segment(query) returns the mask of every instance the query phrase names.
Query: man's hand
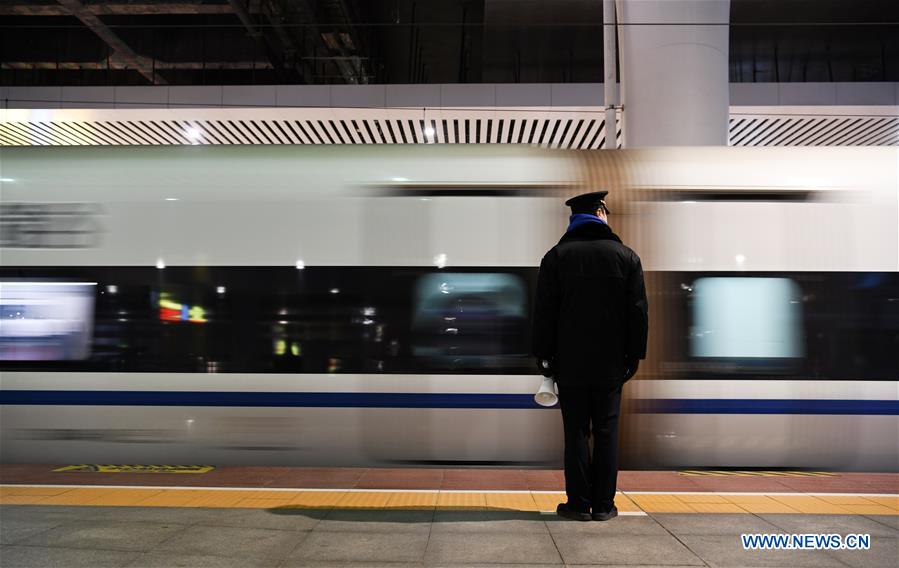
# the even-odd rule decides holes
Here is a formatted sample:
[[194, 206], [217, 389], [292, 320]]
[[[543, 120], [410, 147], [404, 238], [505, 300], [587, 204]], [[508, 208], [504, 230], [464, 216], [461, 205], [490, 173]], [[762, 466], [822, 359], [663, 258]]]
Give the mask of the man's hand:
[[637, 372], [639, 365], [639, 359], [627, 359], [625, 362], [626, 371], [623, 383], [626, 382], [632, 378]]
[[538, 370], [544, 377], [550, 378], [554, 376], [555, 370], [553, 362], [551, 359], [547, 359], [537, 358], [536, 362]]

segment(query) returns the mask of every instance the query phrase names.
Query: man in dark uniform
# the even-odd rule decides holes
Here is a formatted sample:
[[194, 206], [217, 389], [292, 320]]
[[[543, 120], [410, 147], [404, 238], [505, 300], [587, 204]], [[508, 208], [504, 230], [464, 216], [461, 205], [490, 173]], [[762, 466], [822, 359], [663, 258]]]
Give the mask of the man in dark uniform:
[[[567, 502], [558, 506], [557, 513], [567, 518], [604, 521], [618, 516], [614, 502], [618, 467], [618, 424], [622, 385], [635, 374], [640, 360], [645, 358], [648, 329], [648, 307], [640, 258], [608, 227], [608, 209], [604, 201], [607, 190], [577, 196], [564, 203], [573, 210], [565, 236], [542, 258], [537, 285], [532, 348], [541, 374], [554, 377], [558, 389], [564, 429], [564, 462]], [[591, 460], [588, 444], [591, 422], [594, 440]]]

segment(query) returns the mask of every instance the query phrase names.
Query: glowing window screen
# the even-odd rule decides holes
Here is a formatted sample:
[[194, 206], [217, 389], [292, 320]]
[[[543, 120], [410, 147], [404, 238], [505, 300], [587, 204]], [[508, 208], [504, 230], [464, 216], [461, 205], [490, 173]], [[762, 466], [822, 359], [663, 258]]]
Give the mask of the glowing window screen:
[[22, 360], [27, 361], [50, 360], [82, 360], [90, 357], [96, 283], [40, 281], [36, 282], [7, 281], [0, 283], [0, 360]]
[[802, 356], [800, 292], [798, 285], [789, 279], [781, 278], [710, 277], [697, 279], [693, 285], [693, 325], [690, 335], [691, 356], [709, 358], [793, 358]]

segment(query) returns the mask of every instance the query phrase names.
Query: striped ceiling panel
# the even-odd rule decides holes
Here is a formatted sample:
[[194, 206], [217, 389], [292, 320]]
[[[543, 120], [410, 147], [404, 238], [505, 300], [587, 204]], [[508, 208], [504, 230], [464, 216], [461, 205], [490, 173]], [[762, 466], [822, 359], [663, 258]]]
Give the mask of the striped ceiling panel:
[[735, 146], [899, 146], [899, 118], [886, 116], [770, 116], [731, 115], [729, 127], [729, 145]]
[[3, 145], [152, 145], [225, 144], [458, 144], [479, 143], [530, 144], [544, 147], [582, 149], [602, 147], [605, 141], [604, 122], [594, 116], [578, 119], [493, 119], [365, 120], [196, 120], [183, 121], [175, 120], [119, 121], [87, 122], [82, 121], [48, 122], [0, 122], [0, 139]]
[[[0, 124], [0, 146], [83, 145], [310, 144], [527, 144], [550, 148], [597, 149], [605, 146], [605, 131], [602, 111], [592, 108], [551, 111], [540, 109], [485, 110], [481, 109], [432, 110], [412, 109], [266, 109], [210, 109], [92, 110], [69, 110], [47, 111], [8, 110]], [[746, 111], [734, 107], [729, 124], [729, 143], [733, 146], [899, 146], [899, 118], [896, 113], [864, 114], [814, 114], [797, 112], [773, 114]], [[621, 144], [621, 119], [617, 122], [616, 143]]]

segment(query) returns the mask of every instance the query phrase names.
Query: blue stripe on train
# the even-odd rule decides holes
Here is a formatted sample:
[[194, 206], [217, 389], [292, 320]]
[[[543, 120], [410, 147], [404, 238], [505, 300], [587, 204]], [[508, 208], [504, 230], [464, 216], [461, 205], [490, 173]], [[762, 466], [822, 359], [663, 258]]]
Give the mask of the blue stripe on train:
[[122, 391], [57, 391], [35, 390], [1, 390], [0, 395], [0, 404], [59, 405], [182, 406], [263, 407], [332, 407], [355, 408], [479, 408], [498, 409], [521, 408], [541, 408], [535, 403], [532, 395], [518, 394], [428, 393], [291, 392]]
[[[0, 405], [52, 405], [193, 406], [246, 407], [327, 407], [350, 408], [438, 408], [501, 409], [540, 409], [530, 394], [444, 393], [272, 392], [135, 391], [65, 391], [43, 390], [0, 390]], [[640, 413], [719, 414], [776, 414], [899, 415], [899, 401], [885, 400], [779, 399], [631, 399], [628, 404], [630, 411]]]
[[853, 400], [831, 399], [643, 399], [635, 402], [634, 411], [644, 413], [707, 414], [809, 414], [832, 415], [899, 415], [899, 401], [891, 400]]

